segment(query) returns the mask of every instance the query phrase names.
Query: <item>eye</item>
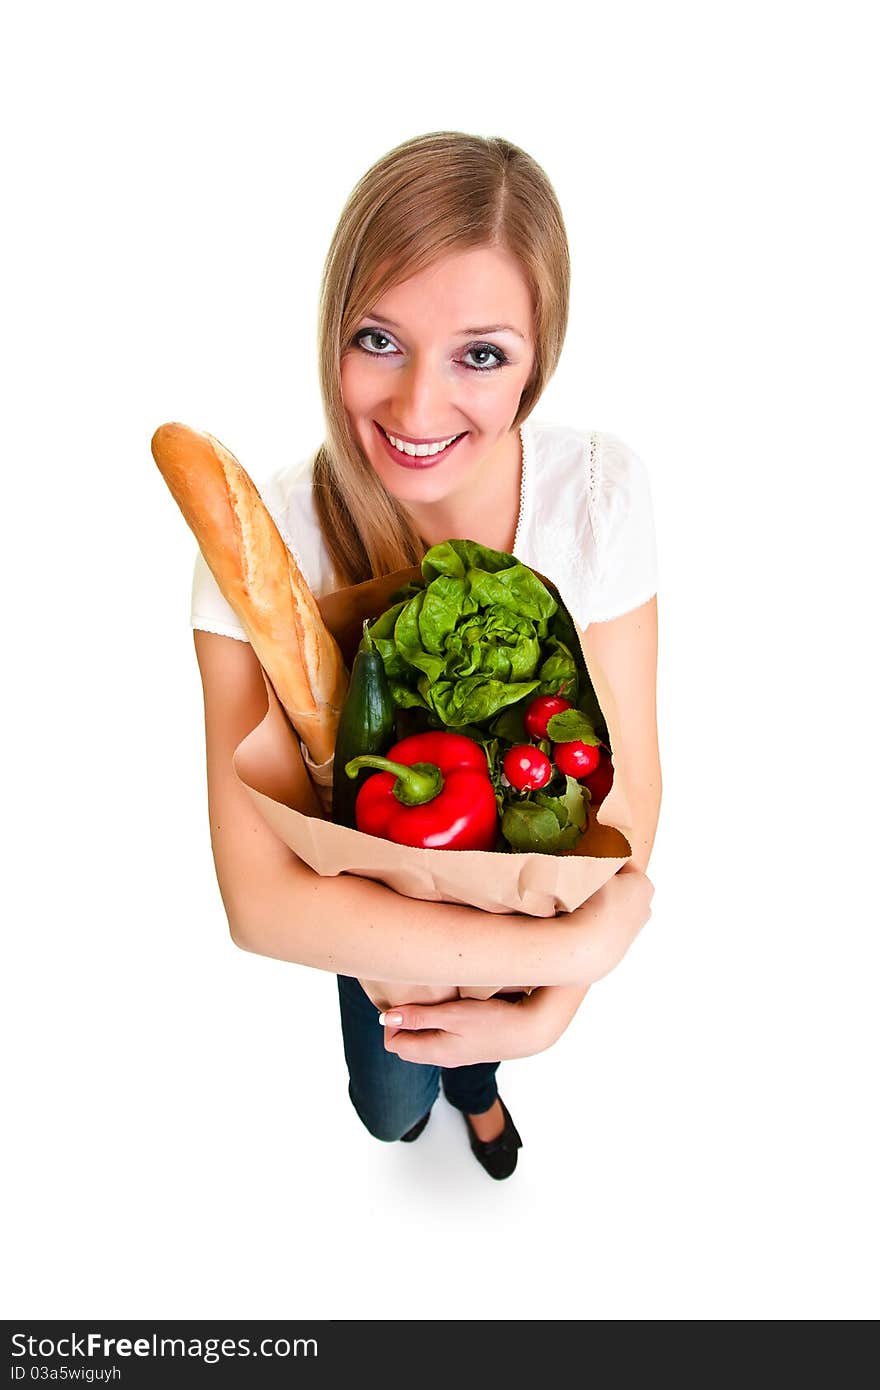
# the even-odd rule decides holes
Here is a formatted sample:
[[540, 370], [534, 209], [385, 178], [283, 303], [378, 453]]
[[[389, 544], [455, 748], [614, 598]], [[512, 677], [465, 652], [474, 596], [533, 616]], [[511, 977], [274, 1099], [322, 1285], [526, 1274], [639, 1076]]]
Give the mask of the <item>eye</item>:
[[467, 349], [466, 356], [472, 353], [477, 354], [491, 353], [495, 361], [495, 366], [488, 365], [473, 367], [469, 364], [464, 364], [472, 370], [484, 372], [492, 372], [508, 364], [508, 359], [501, 349], [486, 343], [477, 343]]
[[[463, 365], [468, 370], [484, 374], [492, 373], [507, 365], [509, 360], [501, 349], [488, 343], [476, 343], [469, 346], [464, 353], [464, 357], [490, 354], [490, 362], [477, 365], [464, 361]], [[380, 330], [367, 328], [357, 331], [352, 340], [352, 344], [361, 348], [371, 356], [387, 356], [392, 354], [386, 351], [365, 346], [368, 339], [380, 340], [384, 344], [393, 346], [392, 340]]]
[[[368, 329], [361, 330], [354, 335], [353, 343], [359, 346], [363, 346], [364, 341], [369, 337], [380, 339], [387, 343], [391, 341], [387, 336], [378, 330]], [[371, 355], [388, 355], [387, 353], [374, 351], [371, 349], [364, 349]]]

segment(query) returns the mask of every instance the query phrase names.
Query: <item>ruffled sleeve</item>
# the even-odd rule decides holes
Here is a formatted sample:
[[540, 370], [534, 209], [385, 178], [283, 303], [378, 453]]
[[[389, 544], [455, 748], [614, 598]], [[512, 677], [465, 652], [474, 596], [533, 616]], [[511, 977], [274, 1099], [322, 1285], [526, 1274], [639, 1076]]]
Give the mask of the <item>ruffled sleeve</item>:
[[590, 482], [590, 520], [596, 555], [589, 618], [592, 623], [609, 621], [646, 603], [658, 590], [658, 562], [652, 496], [646, 467], [638, 455], [616, 436], [597, 432]]
[[199, 548], [196, 555], [191, 592], [191, 627], [244, 641], [249, 640], [235, 612], [224, 597]]

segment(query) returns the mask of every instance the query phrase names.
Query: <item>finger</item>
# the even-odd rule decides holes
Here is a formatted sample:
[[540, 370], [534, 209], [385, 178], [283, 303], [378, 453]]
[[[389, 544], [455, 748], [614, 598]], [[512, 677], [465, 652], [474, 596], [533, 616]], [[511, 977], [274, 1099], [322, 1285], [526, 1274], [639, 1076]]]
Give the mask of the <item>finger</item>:
[[387, 1010], [379, 1015], [379, 1023], [385, 1027], [392, 1026], [410, 1031], [441, 1029], [452, 1031], [458, 1016], [458, 1005], [453, 1003], [426, 1006], [406, 1005]]
[[405, 1043], [407, 1039], [415, 1039], [417, 1042], [422, 1039], [441, 1038], [448, 1039], [451, 1035], [440, 1030], [409, 1032], [405, 1029], [386, 1026], [384, 1030], [384, 1046], [386, 1051], [400, 1055], [399, 1047], [401, 1043]]
[[421, 1064], [447, 1066], [456, 1064], [455, 1058], [449, 1044], [449, 1036], [441, 1031], [425, 1031], [417, 1033], [400, 1032], [390, 1044], [386, 1043], [386, 1050], [395, 1054], [402, 1060]]

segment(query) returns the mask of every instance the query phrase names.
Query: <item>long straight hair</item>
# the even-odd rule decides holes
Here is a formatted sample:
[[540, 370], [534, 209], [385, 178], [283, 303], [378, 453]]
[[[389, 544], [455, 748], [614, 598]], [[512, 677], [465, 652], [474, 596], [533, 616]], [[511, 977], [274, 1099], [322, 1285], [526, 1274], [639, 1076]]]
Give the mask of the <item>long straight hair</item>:
[[501, 137], [484, 137], [453, 131], [439, 131], [412, 138], [390, 150], [360, 178], [345, 204], [327, 254], [321, 282], [318, 334], [319, 373], [327, 436], [313, 458], [313, 494], [322, 535], [341, 585], [356, 584], [421, 562], [427, 547], [405, 510], [380, 479], [351, 428], [341, 392], [341, 357], [358, 324], [385, 291], [455, 251], [492, 246], [512, 253], [522, 267], [534, 304], [535, 363], [511, 429], [527, 418], [557, 366], [567, 328], [570, 284], [570, 254], [560, 206], [545, 172], [525, 151]]

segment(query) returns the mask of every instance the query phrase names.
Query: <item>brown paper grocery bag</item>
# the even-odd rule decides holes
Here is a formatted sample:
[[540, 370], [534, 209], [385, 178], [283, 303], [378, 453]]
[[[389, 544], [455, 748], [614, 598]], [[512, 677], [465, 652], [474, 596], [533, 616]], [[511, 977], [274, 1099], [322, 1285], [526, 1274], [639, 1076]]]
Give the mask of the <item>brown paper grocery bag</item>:
[[[590, 807], [587, 829], [574, 849], [558, 855], [427, 849], [399, 845], [329, 821], [305, 767], [299, 741], [264, 671], [270, 707], [260, 724], [241, 741], [233, 756], [233, 768], [271, 829], [314, 871], [325, 876], [350, 873], [380, 881], [401, 894], [417, 899], [463, 904], [494, 913], [520, 912], [534, 916], [549, 917], [576, 909], [611, 878], [632, 854], [629, 841], [608, 815], [614, 804], [612, 792], [595, 813]], [[375, 618], [389, 606], [390, 595], [409, 581], [422, 578], [418, 566], [325, 596], [318, 601], [324, 621], [337, 640], [350, 670], [362, 634], [364, 618]], [[440, 986], [361, 980], [363, 988], [379, 1009], [409, 1002], [435, 1003], [456, 997], [487, 998], [496, 993], [527, 991], [534, 986], [469, 987], [463, 982], [455, 992]], [[556, 595], [555, 586], [538, 575]]]

